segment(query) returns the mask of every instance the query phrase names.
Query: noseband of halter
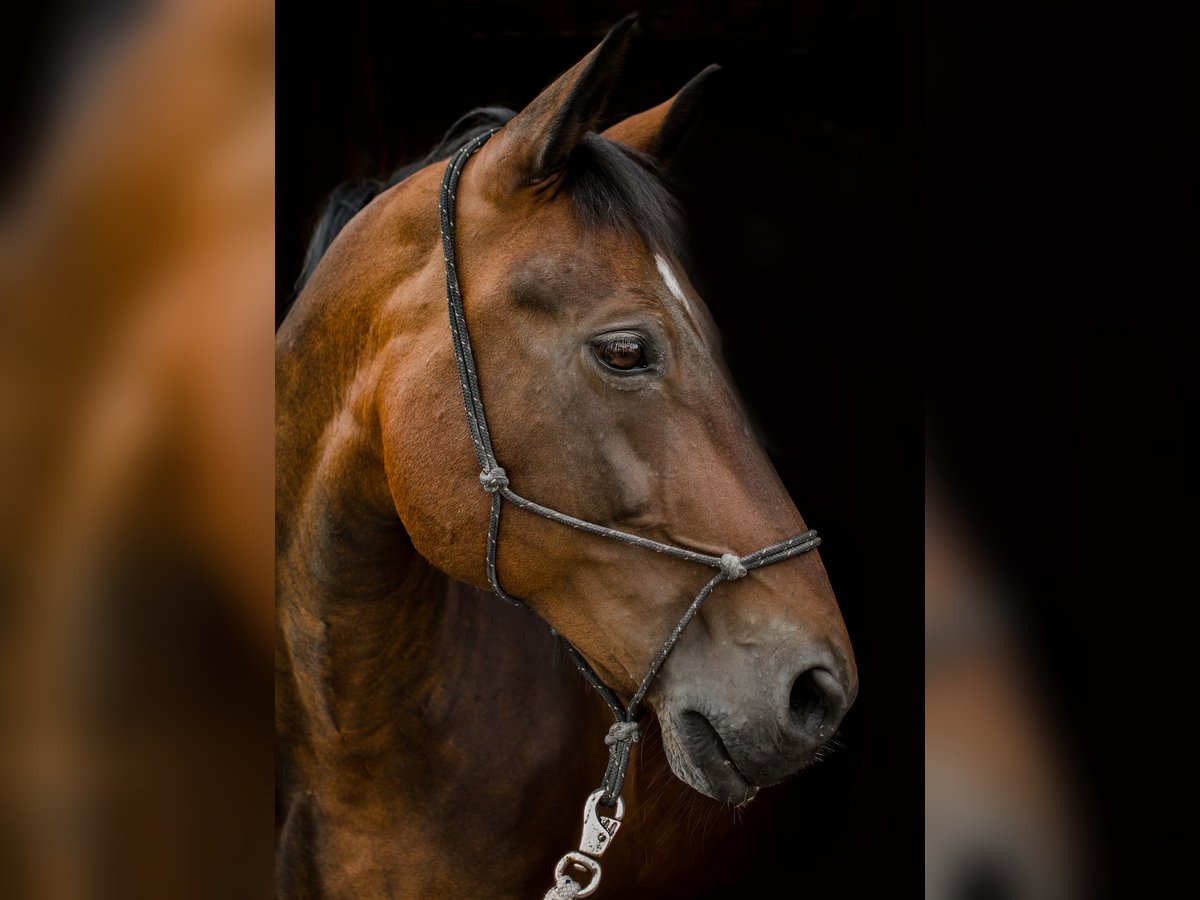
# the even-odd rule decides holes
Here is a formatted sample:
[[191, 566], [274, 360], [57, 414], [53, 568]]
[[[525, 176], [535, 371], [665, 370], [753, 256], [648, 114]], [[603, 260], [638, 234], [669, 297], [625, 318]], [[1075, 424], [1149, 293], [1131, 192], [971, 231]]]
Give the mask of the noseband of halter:
[[499, 581], [496, 562], [501, 513], [504, 501], [555, 522], [595, 535], [719, 570], [698, 593], [658, 652], [628, 705], [624, 707], [615, 692], [605, 684], [570, 641], [553, 629], [572, 661], [613, 711], [616, 721], [605, 738], [611, 754], [601, 788], [601, 803], [611, 808], [618, 804], [632, 744], [640, 738], [638, 724], [641, 702], [681, 635], [713, 590], [721, 583], [744, 577], [749, 571], [783, 561], [816, 548], [822, 542], [814, 529], [741, 557], [731, 552], [716, 556], [662, 543], [579, 519], [524, 498], [511, 489], [508, 474], [497, 462], [489, 433], [457, 275], [455, 248], [455, 205], [458, 182], [468, 159], [495, 133], [496, 128], [473, 139], [453, 156], [443, 178], [439, 207], [451, 332], [463, 400], [470, 434], [481, 469], [479, 480], [491, 497], [486, 564], [488, 581], [497, 595], [515, 606], [529, 608], [505, 591]]

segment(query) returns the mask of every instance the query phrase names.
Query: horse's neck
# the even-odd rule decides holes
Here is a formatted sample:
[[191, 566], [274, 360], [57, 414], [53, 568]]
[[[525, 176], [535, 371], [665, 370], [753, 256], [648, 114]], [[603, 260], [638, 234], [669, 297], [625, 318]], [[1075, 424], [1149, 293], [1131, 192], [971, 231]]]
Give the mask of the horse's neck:
[[[426, 780], [432, 766], [448, 776], [451, 757], [437, 758], [440, 746], [453, 742], [458, 755], [494, 758], [493, 748], [511, 735], [478, 727], [493, 716], [511, 721], [533, 709], [544, 725], [580, 706], [579, 692], [562, 665], [547, 629], [535, 618], [441, 574], [416, 553], [397, 517], [372, 511], [370, 497], [345, 496], [349, 483], [342, 473], [318, 471], [298, 517], [289, 525], [293, 540], [281, 558], [281, 636], [289, 650], [293, 678], [313, 739], [373, 759], [402, 779]], [[509, 729], [521, 743], [520, 725]]]
[[[510, 878], [524, 878], [524, 865], [544, 879], [544, 860], [530, 861], [537, 839], [568, 843], [575, 838], [580, 803], [604, 769], [605, 708], [582, 687], [541, 620], [441, 574], [416, 553], [394, 512], [385, 516], [373, 502], [377, 487], [347, 477], [341, 466], [315, 465], [291, 511], [279, 561], [281, 783], [286, 805], [316, 824], [287, 825], [288, 833], [321, 833], [320, 851], [332, 854], [331, 871], [364, 871], [363, 881], [343, 886], [350, 895], [375, 896], [374, 887], [397, 872], [445, 865], [449, 856], [512, 859]], [[314, 450], [361, 474], [374, 451], [349, 448]], [[312, 837], [284, 838], [292, 859], [304, 858]]]

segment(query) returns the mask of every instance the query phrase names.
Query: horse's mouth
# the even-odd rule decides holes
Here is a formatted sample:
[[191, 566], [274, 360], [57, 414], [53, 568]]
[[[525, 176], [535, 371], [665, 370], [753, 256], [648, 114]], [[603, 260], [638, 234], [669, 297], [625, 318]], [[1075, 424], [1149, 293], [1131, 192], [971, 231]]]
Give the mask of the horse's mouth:
[[746, 803], [757, 795], [759, 787], [750, 781], [735, 762], [719, 732], [704, 714], [688, 710], [663, 722], [663, 739], [668, 763], [676, 776], [701, 793], [722, 803], [735, 806]]

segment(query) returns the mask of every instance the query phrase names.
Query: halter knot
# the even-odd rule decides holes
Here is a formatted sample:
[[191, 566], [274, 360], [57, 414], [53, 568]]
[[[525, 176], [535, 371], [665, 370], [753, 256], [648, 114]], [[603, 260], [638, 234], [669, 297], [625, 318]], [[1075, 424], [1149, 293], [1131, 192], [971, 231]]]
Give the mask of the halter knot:
[[481, 471], [479, 479], [485, 490], [490, 494], [494, 494], [509, 486], [509, 480], [504, 469], [497, 465], [493, 469]]
[[731, 581], [739, 579], [743, 577], [747, 574], [747, 570], [745, 566], [737, 555], [732, 553], [725, 553], [720, 558], [720, 571], [726, 580]]
[[621, 744], [629, 745], [637, 742], [640, 738], [640, 730], [636, 721], [620, 721], [611, 726], [603, 742], [611, 748]]

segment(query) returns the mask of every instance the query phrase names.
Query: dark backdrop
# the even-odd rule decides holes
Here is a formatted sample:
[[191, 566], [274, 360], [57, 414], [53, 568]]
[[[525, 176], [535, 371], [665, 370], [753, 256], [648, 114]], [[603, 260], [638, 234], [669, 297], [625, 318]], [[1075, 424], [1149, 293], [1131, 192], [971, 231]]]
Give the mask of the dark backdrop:
[[[690, 271], [725, 336], [731, 369], [768, 439], [776, 466], [806, 519], [825, 537], [822, 552], [858, 655], [862, 692], [843, 729], [844, 747], [810, 776], [767, 793], [746, 812], [747, 832], [774, 821], [758, 848], [807, 890], [864, 898], [896, 884], [920, 884], [921, 737], [922, 431], [919, 156], [921, 71], [919, 21], [894, 15], [881, 3], [823, 9], [819, 3], [647, 4], [612, 111], [614, 119], [663, 101], [709, 62], [723, 64], [726, 76], [673, 170], [690, 229]], [[473, 106], [499, 103], [519, 109], [559, 73], [581, 58], [632, 3], [462, 2], [408, 5], [388, 0], [281, 10], [279, 50], [278, 201], [279, 302], [286, 304], [320, 200], [337, 182], [351, 176], [378, 175], [427, 151], [454, 119]]]
[[1195, 565], [1200, 474], [1196, 306], [1200, 231], [1200, 60], [1194, 4], [1119, 6], [1060, 2], [937, 3], [926, 9], [925, 259], [931, 455], [1022, 600], [1041, 676], [1035, 683], [1064, 742], [1071, 775], [1082, 787], [1080, 819], [1089, 834], [1093, 880], [1087, 897], [1163, 897], [1190, 883], [1197, 773], [1192, 743], [1179, 739], [1178, 722], [1192, 719], [1197, 650]]

